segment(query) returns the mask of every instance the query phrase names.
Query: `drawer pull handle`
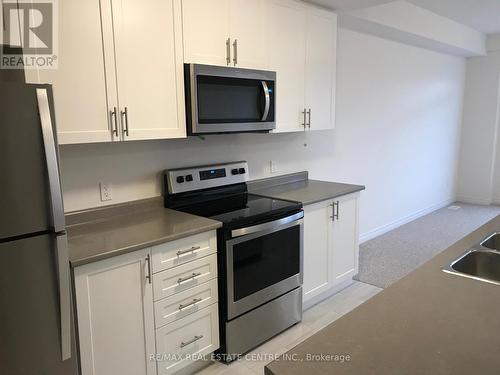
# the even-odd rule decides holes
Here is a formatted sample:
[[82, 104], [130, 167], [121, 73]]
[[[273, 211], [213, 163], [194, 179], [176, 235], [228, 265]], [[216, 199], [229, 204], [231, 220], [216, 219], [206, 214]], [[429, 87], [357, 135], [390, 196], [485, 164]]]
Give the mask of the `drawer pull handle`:
[[189, 249], [181, 250], [177, 251], [177, 253], [176, 253], [178, 257], [184, 254], [188, 253], [192, 253], [197, 250], [201, 249], [201, 246], [194, 246]]
[[179, 305], [179, 310], [182, 310], [188, 307], [196, 305], [197, 303], [202, 301], [202, 299], [200, 298], [195, 298], [197, 299], [192, 299], [194, 300], [188, 303], [183, 305], [184, 304]]
[[200, 336], [194, 336], [193, 339], [190, 340], [186, 342], [181, 342], [180, 347], [180, 348], [184, 348], [184, 347], [189, 345], [203, 338], [204, 336], [202, 335], [198, 335]]
[[177, 281], [179, 285], [180, 284], [183, 282], [196, 278], [196, 277], [201, 275], [201, 273], [192, 273], [192, 275], [183, 278], [179, 278]]

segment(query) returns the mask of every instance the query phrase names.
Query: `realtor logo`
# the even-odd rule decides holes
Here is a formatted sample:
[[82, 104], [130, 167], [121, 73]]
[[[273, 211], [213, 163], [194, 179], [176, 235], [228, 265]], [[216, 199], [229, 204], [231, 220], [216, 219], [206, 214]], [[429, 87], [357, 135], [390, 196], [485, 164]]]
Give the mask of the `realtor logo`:
[[[2, 0], [2, 14], [3, 26], [0, 31], [3, 47], [0, 53], [0, 69], [57, 69], [57, 0]], [[22, 47], [22, 55], [18, 49]]]

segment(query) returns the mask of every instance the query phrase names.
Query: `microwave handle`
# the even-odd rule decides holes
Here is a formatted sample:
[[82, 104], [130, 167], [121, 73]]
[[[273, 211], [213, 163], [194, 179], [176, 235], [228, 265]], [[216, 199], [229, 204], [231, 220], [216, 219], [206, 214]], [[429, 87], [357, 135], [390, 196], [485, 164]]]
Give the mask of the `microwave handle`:
[[270, 94], [268, 86], [266, 81], [261, 81], [262, 86], [263, 88], [265, 99], [265, 104], [264, 113], [261, 120], [265, 122], [267, 118], [269, 113], [270, 107]]

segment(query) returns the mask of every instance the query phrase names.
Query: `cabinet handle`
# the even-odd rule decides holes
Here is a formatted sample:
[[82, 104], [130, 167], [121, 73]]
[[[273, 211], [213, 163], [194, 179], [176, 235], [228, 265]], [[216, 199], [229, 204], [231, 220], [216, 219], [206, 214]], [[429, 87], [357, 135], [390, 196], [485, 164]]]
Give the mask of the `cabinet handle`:
[[226, 41], [226, 59], [227, 65], [230, 65], [231, 61], [231, 46], [230, 39], [229, 37]]
[[308, 123], [307, 125], [310, 130], [311, 126], [311, 111], [310, 107], [308, 111], [307, 111], [309, 119], [308, 118]]
[[[123, 133], [127, 136], [129, 136], [129, 132], [128, 113], [128, 106], [127, 108], [126, 106], [124, 111], [121, 111], [121, 117], [123, 126], [124, 124]], [[125, 118], [125, 122], [124, 120]]]
[[305, 109], [301, 112], [303, 115], [303, 123], [301, 124], [304, 128], [304, 132], [306, 129], [307, 124], [306, 119], [306, 109], [304, 108]]
[[186, 308], [194, 305], [203, 300], [201, 298], [197, 298], [195, 299], [194, 299], [190, 302], [186, 304], [180, 304], [178, 308], [180, 310], [182, 310]]
[[233, 48], [234, 56], [233, 60], [234, 66], [236, 66], [238, 62], [238, 54], [237, 56], [238, 50], [238, 41], [236, 38], [233, 43]]
[[180, 283], [193, 279], [193, 281], [196, 277], [201, 275], [201, 273], [192, 273], [192, 275], [183, 278], [179, 278], [177, 281], [178, 284], [182, 284]]
[[189, 345], [203, 338], [205, 336], [201, 335], [197, 336], [195, 335], [192, 339], [186, 342], [181, 342], [180, 347], [180, 348], [184, 348], [184, 347]]
[[151, 262], [149, 253], [145, 259], [145, 260], [147, 264], [147, 272], [146, 279], [147, 279], [149, 284], [153, 283], [152, 282], [151, 271]]
[[339, 220], [339, 201], [337, 201], [330, 204], [330, 205], [332, 208], [332, 215], [329, 217], [333, 220], [331, 221]]
[[193, 253], [195, 251], [200, 249], [202, 247], [200, 246], [194, 246], [189, 249], [181, 250], [177, 251], [176, 254], [178, 256], [180, 256], [187, 253]]
[[113, 111], [110, 111], [112, 127], [112, 133], [116, 136], [118, 137], [118, 128], [117, 111], [117, 107], [114, 107]]

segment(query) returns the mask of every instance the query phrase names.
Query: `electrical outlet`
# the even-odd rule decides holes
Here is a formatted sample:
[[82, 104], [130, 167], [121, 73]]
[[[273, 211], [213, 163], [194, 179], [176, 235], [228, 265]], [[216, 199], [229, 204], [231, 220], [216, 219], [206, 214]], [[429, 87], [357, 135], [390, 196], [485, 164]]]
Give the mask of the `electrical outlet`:
[[277, 162], [273, 160], [271, 160], [270, 163], [270, 172], [273, 173], [274, 173], [278, 172]]
[[100, 186], [101, 201], [108, 201], [112, 200], [112, 185], [109, 183], [102, 183], [101, 181]]

